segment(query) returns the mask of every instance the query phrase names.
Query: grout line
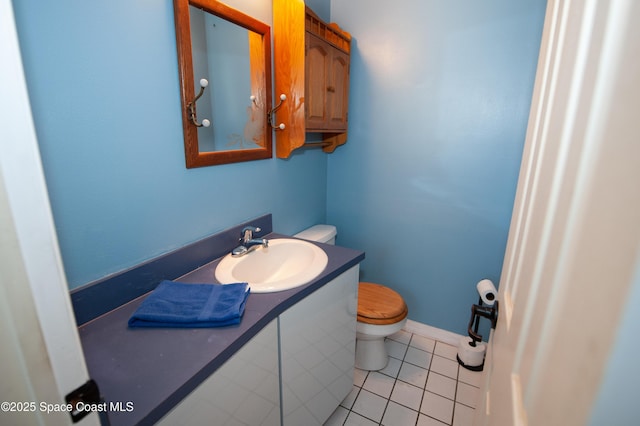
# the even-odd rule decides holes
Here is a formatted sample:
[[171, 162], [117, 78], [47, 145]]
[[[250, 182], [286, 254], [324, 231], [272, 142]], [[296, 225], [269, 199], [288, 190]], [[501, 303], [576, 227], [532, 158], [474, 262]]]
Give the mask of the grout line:
[[[380, 418], [379, 424], [383, 424], [382, 423], [390, 402], [390, 395], [389, 398], [386, 399], [385, 407], [383, 411], [382, 415]], [[395, 381], [394, 384], [395, 386]]]
[[457, 402], [457, 395], [459, 383], [460, 368], [459, 364], [457, 369], [456, 376], [456, 384], [454, 394], [454, 403], [452, 412], [451, 425], [454, 423], [456, 414], [455, 405]]
[[[385, 398], [385, 406], [379, 422], [353, 411], [352, 409], [356, 401], [361, 394], [365, 383], [371, 372], [366, 372], [363, 381], [362, 386], [355, 385], [358, 389], [350, 409], [340, 406], [348, 410], [343, 425], [345, 424], [350, 414], [354, 413], [375, 423], [381, 425], [391, 401], [391, 396], [396, 387], [398, 381], [420, 389], [422, 393], [417, 411], [416, 410], [398, 401], [393, 401], [398, 405], [418, 414], [414, 426], [418, 424], [421, 415], [445, 424], [452, 425], [456, 417], [456, 403], [473, 410], [474, 408], [457, 400], [459, 387], [461, 382], [469, 386], [479, 389], [479, 387], [461, 380], [460, 373], [462, 367], [458, 365], [455, 379], [446, 375], [433, 371], [434, 374], [439, 374], [456, 381], [453, 399], [447, 397], [427, 390], [427, 383], [432, 372], [431, 368], [435, 356], [449, 360], [450, 358], [435, 353], [435, 348], [439, 342], [444, 344], [451, 345], [450, 343], [428, 336], [424, 336], [420, 333], [403, 330], [411, 335], [407, 344], [391, 338], [388, 339], [405, 346], [403, 353], [401, 358], [391, 357], [401, 363], [395, 376], [380, 372], [380, 374], [384, 375], [394, 380], [389, 397]], [[420, 411], [427, 391], [453, 402], [453, 409], [449, 423], [443, 423], [439, 420], [431, 416]], [[435, 340], [433, 352], [425, 351], [431, 355], [429, 362], [428, 369], [405, 360], [409, 348], [415, 336], [426, 337]], [[416, 386], [399, 378], [400, 371], [405, 363], [427, 371], [427, 377], [422, 387]], [[422, 348], [416, 347], [414, 348], [424, 351]], [[373, 394], [377, 395], [374, 391]]]

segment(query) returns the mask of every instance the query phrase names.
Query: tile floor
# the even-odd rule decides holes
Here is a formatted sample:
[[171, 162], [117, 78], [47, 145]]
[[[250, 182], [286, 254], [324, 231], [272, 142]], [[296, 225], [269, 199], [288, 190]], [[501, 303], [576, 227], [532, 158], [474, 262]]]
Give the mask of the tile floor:
[[403, 330], [387, 338], [386, 343], [390, 358], [387, 368], [376, 372], [370, 372], [356, 369], [353, 390], [346, 398], [327, 421], [324, 426], [344, 425], [435, 426], [451, 425], [456, 426], [467, 426], [472, 424], [476, 402], [479, 396], [479, 388], [482, 378], [482, 372], [473, 372], [459, 366], [456, 360], [457, 348], [441, 342]]

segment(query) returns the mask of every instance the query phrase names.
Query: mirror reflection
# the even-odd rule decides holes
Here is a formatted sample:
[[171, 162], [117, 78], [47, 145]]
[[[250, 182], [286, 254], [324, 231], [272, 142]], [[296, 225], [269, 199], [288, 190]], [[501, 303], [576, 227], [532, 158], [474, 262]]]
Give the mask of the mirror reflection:
[[200, 120], [208, 119], [211, 124], [207, 127], [203, 126], [198, 128], [198, 143], [199, 151], [216, 151], [238, 149], [259, 148], [264, 141], [263, 131], [266, 114], [252, 99], [250, 69], [250, 37], [256, 37], [255, 33], [191, 5], [190, 9], [192, 54], [195, 88], [196, 94], [200, 89], [200, 80], [204, 77], [209, 83], [202, 96], [197, 102], [197, 113]]
[[267, 112], [271, 104], [270, 29], [267, 25], [221, 3], [213, 0], [174, 0], [183, 111], [183, 125], [186, 163], [188, 168], [267, 158], [272, 157], [271, 134], [267, 120]]

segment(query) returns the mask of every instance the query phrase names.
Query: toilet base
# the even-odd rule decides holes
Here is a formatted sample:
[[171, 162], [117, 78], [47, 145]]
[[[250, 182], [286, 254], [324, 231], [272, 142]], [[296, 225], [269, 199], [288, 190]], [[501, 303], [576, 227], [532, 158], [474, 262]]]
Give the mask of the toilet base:
[[355, 367], [362, 370], [375, 371], [385, 368], [388, 362], [388, 356], [385, 344], [384, 337], [371, 340], [366, 340], [356, 339], [356, 348]]
[[374, 371], [380, 370], [386, 367], [389, 358], [385, 344], [385, 338], [401, 330], [406, 323], [406, 318], [396, 323], [383, 325], [376, 325], [357, 322], [356, 331], [356, 349], [355, 364], [356, 368], [363, 370]]

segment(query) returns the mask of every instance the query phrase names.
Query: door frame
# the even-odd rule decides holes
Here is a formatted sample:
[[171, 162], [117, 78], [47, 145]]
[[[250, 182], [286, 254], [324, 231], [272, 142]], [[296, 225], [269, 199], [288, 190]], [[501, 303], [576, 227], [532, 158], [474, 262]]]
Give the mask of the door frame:
[[[48, 413], [42, 411], [40, 404], [61, 404], [65, 402], [65, 396], [86, 382], [89, 378], [73, 313], [50, 206], [28, 94], [11, 0], [0, 0], [0, 77], [0, 193], [0, 304], [2, 315], [0, 330], [2, 337], [2, 376], [7, 378], [0, 386], [3, 401], [26, 402], [35, 403], [36, 410], [21, 413], [1, 412], [0, 417], [20, 415], [20, 423], [30, 416], [32, 422], [51, 424], [69, 424], [71, 420], [68, 413]], [[79, 424], [98, 424], [98, 414], [91, 414], [83, 419]]]

